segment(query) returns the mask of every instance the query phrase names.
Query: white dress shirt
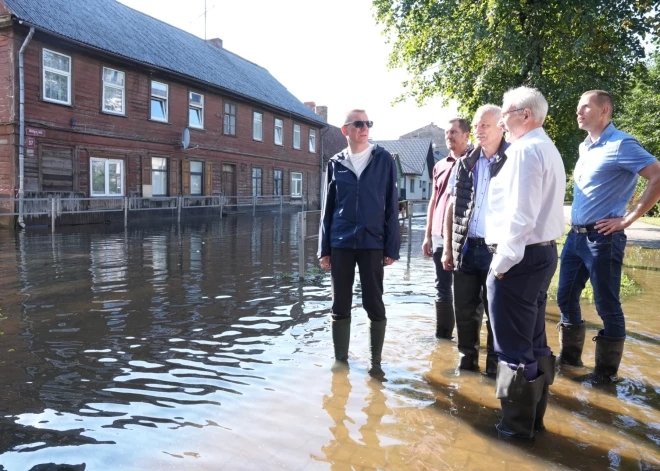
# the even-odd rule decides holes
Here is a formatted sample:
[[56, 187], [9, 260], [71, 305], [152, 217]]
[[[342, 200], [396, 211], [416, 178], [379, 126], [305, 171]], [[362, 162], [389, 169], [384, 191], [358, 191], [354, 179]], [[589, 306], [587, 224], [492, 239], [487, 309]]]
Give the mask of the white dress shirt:
[[488, 244], [497, 244], [497, 249], [491, 264], [491, 269], [499, 273], [505, 273], [522, 260], [527, 245], [554, 240], [564, 235], [564, 226], [563, 203], [565, 194], [566, 176], [562, 159], [554, 144], [542, 128], [535, 128], [516, 141], [506, 150], [507, 160], [496, 177], [490, 183], [488, 199], [489, 209], [486, 219], [486, 240]]

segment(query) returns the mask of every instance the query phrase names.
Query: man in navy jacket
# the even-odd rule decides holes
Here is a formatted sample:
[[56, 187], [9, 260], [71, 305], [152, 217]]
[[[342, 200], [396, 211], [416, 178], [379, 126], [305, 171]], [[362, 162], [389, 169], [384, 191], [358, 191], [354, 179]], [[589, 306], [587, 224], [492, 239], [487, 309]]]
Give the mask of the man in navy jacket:
[[342, 130], [348, 141], [348, 147], [329, 160], [326, 179], [320, 231], [318, 255], [322, 269], [331, 271], [333, 301], [332, 308], [332, 333], [336, 362], [347, 362], [350, 334], [352, 295], [356, 263], [359, 269], [362, 292], [362, 303], [369, 319], [370, 343], [370, 359], [369, 374], [374, 375], [383, 375], [380, 364], [386, 325], [385, 307], [382, 300], [384, 268], [399, 258], [400, 237], [398, 219], [398, 197], [396, 164], [391, 154], [384, 149], [369, 142], [369, 130], [373, 124], [368, 118], [364, 110], [353, 110], [347, 113]]

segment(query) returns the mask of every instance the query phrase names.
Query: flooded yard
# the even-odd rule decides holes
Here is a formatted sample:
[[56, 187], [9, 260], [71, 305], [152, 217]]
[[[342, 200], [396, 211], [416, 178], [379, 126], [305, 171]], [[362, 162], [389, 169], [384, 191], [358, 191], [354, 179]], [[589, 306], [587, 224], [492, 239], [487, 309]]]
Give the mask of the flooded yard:
[[[660, 470], [660, 315], [660, 251], [628, 246], [625, 272], [640, 289], [624, 301], [628, 332], [619, 384], [598, 388], [573, 381], [589, 368], [564, 368], [551, 386], [546, 428], [533, 443], [501, 442], [493, 426], [499, 421], [499, 401], [495, 398], [494, 381], [478, 373], [453, 373], [457, 357], [455, 342], [434, 340], [433, 263], [421, 254], [424, 220], [415, 220], [410, 234], [403, 228], [401, 259], [385, 270], [385, 301], [389, 321], [383, 354], [385, 382], [367, 376], [368, 340], [366, 319], [357, 287], [350, 352], [350, 370], [333, 374], [329, 311], [331, 301], [329, 276], [315, 269], [315, 240], [306, 242], [308, 269], [305, 281], [298, 281], [297, 223], [294, 215], [234, 216], [214, 221], [122, 228], [106, 227], [60, 228], [54, 236], [47, 232], [0, 232], [0, 470], [24, 471], [49, 463], [66, 464], [77, 470], [262, 470], [279, 469], [308, 470]], [[557, 354], [557, 304], [549, 304], [547, 318], [548, 339]], [[585, 301], [583, 309], [590, 339], [602, 325], [592, 305]], [[586, 367], [593, 367], [594, 344], [587, 340], [583, 357]]]

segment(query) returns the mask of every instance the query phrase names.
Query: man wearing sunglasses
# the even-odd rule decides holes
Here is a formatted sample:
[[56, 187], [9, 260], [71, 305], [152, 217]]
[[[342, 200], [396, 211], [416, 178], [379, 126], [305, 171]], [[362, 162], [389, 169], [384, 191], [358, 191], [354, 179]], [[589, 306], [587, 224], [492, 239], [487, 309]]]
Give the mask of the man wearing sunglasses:
[[341, 131], [347, 137], [348, 147], [330, 159], [328, 163], [321, 219], [318, 256], [323, 269], [331, 272], [332, 304], [332, 330], [336, 367], [347, 363], [350, 337], [351, 313], [355, 267], [358, 266], [362, 292], [362, 304], [369, 318], [370, 354], [369, 374], [382, 377], [381, 358], [387, 320], [382, 296], [383, 288], [384, 266], [391, 265], [399, 256], [400, 237], [398, 219], [397, 169], [391, 154], [381, 147], [369, 142], [369, 131], [373, 124], [363, 109], [347, 112]]

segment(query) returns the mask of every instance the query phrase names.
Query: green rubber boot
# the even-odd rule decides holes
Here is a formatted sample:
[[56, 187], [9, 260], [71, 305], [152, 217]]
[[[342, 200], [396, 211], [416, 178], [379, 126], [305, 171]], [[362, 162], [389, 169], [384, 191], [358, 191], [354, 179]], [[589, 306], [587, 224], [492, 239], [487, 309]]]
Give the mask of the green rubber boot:
[[387, 320], [376, 322], [370, 320], [369, 323], [370, 345], [370, 360], [368, 373], [372, 376], [383, 376], [384, 372], [381, 368], [381, 356], [384, 342]]
[[347, 365], [350, 339], [351, 321], [351, 317], [338, 320], [332, 320], [332, 336], [334, 348], [335, 363], [336, 367], [339, 364]]

